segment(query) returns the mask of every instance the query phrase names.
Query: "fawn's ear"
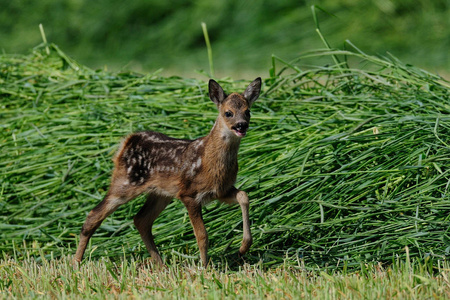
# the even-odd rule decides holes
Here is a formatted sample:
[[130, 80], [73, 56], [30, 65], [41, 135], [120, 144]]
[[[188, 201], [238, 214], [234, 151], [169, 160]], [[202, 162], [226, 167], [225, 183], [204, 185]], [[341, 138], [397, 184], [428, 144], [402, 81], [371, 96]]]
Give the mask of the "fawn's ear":
[[248, 102], [250, 107], [259, 96], [261, 89], [261, 83], [262, 85], [261, 78], [259, 77], [252, 82], [250, 84], [247, 88], [242, 95], [245, 97]]
[[218, 106], [221, 104], [226, 97], [226, 95], [223, 90], [222, 88], [215, 80], [211, 79], [209, 81], [209, 96], [212, 101]]

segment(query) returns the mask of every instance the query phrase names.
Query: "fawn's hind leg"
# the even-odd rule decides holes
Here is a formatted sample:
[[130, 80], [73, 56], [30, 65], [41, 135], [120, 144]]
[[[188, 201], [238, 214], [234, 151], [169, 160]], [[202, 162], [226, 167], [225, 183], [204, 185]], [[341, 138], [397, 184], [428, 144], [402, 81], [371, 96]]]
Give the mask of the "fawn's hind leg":
[[110, 190], [102, 201], [93, 209], [89, 213], [83, 226], [81, 231], [79, 244], [75, 256], [74, 260], [80, 262], [81, 262], [86, 248], [89, 241], [91, 237], [101, 224], [105, 218], [112, 214], [119, 206], [127, 202], [131, 199], [116, 195]]
[[159, 265], [163, 265], [163, 262], [154, 242], [152, 231], [152, 226], [155, 220], [171, 201], [172, 199], [167, 197], [150, 194], [147, 198], [146, 202], [134, 218], [134, 223], [139, 232], [144, 243], [147, 249], [150, 254], [153, 261]]

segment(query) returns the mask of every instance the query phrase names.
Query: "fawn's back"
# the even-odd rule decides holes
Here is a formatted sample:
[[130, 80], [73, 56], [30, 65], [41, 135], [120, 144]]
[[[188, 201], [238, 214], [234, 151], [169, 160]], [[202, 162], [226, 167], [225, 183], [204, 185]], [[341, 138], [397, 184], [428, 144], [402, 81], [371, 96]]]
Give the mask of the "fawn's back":
[[231, 188], [235, 181], [238, 169], [237, 162], [237, 150], [231, 149], [240, 146], [236, 143], [222, 143], [220, 147], [211, 146], [211, 140], [215, 137], [207, 136], [194, 140], [176, 139], [157, 132], [145, 131], [132, 134], [124, 140], [114, 159], [115, 169], [113, 177], [114, 185], [119, 187], [124, 192], [132, 195], [122, 195], [125, 197], [145, 192], [158, 194], [179, 199], [189, 196], [203, 203], [219, 197]]

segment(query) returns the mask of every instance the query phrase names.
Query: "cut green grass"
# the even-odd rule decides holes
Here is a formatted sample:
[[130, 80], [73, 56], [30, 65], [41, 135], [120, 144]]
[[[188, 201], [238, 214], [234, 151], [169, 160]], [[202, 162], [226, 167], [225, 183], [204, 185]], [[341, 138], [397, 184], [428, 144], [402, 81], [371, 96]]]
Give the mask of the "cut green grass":
[[[437, 76], [404, 64], [394, 58], [380, 58], [367, 55], [353, 46], [354, 51], [324, 49], [304, 54], [294, 62], [286, 63], [274, 57], [270, 78], [265, 78], [263, 94], [253, 108], [250, 132], [243, 141], [239, 155], [240, 169], [237, 186], [247, 191], [251, 199], [251, 218], [254, 243], [245, 260], [252, 263], [259, 262], [265, 266], [296, 265], [302, 260], [306, 269], [322, 268], [359, 268], [363, 262], [388, 264], [398, 258], [405, 259], [407, 246], [411, 257], [436, 265], [450, 254], [449, 220], [450, 142], [448, 134], [450, 127], [449, 83]], [[122, 137], [136, 130], [156, 130], [177, 138], [195, 138], [208, 134], [216, 115], [215, 106], [206, 95], [206, 82], [175, 77], [165, 78], [156, 74], [114, 73], [90, 70], [70, 59], [57, 46], [49, 45], [50, 56], [42, 46], [26, 56], [1, 54], [0, 59], [0, 212], [0, 250], [7, 255], [40, 255], [37, 249], [48, 257], [60, 257], [65, 250], [75, 248], [78, 235], [87, 213], [102, 199], [108, 187], [112, 166], [111, 159]], [[87, 251], [91, 258], [146, 255], [146, 250], [132, 224], [132, 218], [144, 201], [139, 198], [117, 210], [96, 232]], [[242, 237], [240, 208], [214, 203], [204, 208], [204, 217], [209, 235], [212, 261], [233, 262]], [[158, 218], [154, 227], [156, 242], [163, 257], [197, 257], [198, 251], [186, 211], [180, 202], [174, 201]], [[243, 90], [247, 82], [227, 79], [219, 81], [226, 91]], [[330, 59], [329, 66], [308, 66], [308, 59], [317, 56]], [[337, 56], [342, 63], [333, 63]]]

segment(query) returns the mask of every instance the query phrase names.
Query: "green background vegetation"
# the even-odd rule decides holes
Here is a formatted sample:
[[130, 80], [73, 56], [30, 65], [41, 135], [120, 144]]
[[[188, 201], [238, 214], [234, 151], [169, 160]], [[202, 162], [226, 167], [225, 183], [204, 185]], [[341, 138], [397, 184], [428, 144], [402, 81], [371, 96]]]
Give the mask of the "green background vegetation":
[[200, 23], [206, 22], [213, 48], [217, 77], [230, 76], [237, 79], [247, 77], [266, 76], [270, 65], [270, 56], [274, 54], [288, 61], [297, 57], [302, 52], [324, 47], [316, 33], [310, 7], [314, 3], [330, 13], [319, 13], [322, 31], [333, 47], [342, 48], [344, 40], [348, 39], [367, 53], [385, 55], [387, 50], [403, 61], [436, 72], [448, 72], [450, 65], [448, 54], [450, 47], [450, 36], [449, 0], [330, 0], [316, 1], [268, 0], [252, 1], [230, 0], [199, 0], [195, 1], [177, 0], [164, 1], [156, 0], [140, 1], [100, 0], [96, 1], [80, 0], [55, 1], [51, 0], [20, 0], [10, 1], [2, 0], [0, 14], [0, 48], [7, 53], [24, 53], [41, 42], [38, 24], [43, 23], [49, 41], [57, 44], [78, 61], [93, 68], [106, 67], [112, 70], [130, 69], [142, 72], [151, 72], [161, 68], [165, 69], [163, 74], [193, 76], [194, 70], [208, 70], [205, 45]]

